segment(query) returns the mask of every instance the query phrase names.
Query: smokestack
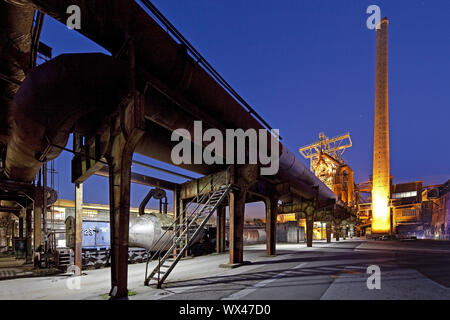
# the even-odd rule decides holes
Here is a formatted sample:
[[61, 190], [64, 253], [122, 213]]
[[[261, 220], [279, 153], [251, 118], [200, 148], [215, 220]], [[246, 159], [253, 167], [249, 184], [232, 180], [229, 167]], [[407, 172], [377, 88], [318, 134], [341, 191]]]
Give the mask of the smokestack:
[[376, 57], [376, 78], [375, 101], [374, 141], [373, 166], [372, 210], [372, 231], [375, 233], [385, 233], [390, 231], [390, 211], [389, 207], [390, 187], [390, 171], [389, 148], [389, 129], [388, 106], [388, 28], [389, 20], [384, 17], [380, 22], [377, 28]]

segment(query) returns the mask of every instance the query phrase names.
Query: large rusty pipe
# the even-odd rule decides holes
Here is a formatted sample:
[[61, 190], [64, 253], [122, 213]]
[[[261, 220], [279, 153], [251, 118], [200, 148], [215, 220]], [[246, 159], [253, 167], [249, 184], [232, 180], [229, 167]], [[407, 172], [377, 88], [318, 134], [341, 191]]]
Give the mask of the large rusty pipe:
[[[223, 125], [228, 128], [257, 129], [263, 129], [262, 125], [246, 110], [200, 66], [187, 54], [184, 48], [179, 45], [146, 13], [132, 0], [103, 1], [73, 0], [29, 0], [42, 11], [64, 23], [67, 18], [66, 10], [69, 5], [79, 5], [83, 14], [83, 26], [79, 31], [114, 54], [120, 51], [130, 37], [139, 45], [135, 48], [137, 66], [159, 79], [168, 86], [182, 93], [183, 97], [217, 119], [222, 119]], [[293, 183], [299, 178], [310, 186], [318, 186], [319, 192], [319, 198], [336, 199], [335, 195], [317, 178], [286, 148], [281, 144], [280, 173]]]
[[24, 181], [32, 181], [42, 164], [57, 157], [62, 149], [51, 145], [65, 146], [69, 136], [78, 120], [83, 117], [84, 121], [101, 119], [111, 114], [128, 94], [127, 68], [109, 57], [102, 54], [67, 54], [58, 57], [38, 67], [31, 71], [15, 96], [12, 117], [13, 121], [7, 149], [5, 165], [6, 173], [10, 179]]
[[6, 144], [8, 139], [8, 133], [9, 125], [8, 118], [12, 100], [25, 76], [31, 59], [31, 32], [33, 20], [34, 9], [24, 1], [10, 1], [8, 3], [0, 0], [0, 100], [0, 144]]
[[[57, 157], [63, 149], [51, 145], [62, 146], [66, 145], [70, 133], [79, 128], [90, 127], [87, 122], [98, 124], [101, 119], [111, 115], [128, 94], [127, 71], [126, 64], [103, 54], [64, 54], [40, 66], [32, 71], [22, 85], [14, 99], [13, 124], [7, 150], [5, 165], [7, 174], [11, 179], [25, 181], [32, 181], [43, 163]], [[177, 142], [171, 142], [171, 131], [152, 122], [148, 121], [145, 135], [136, 148], [136, 152], [167, 163], [171, 163], [170, 155], [172, 148]], [[218, 169], [217, 166], [187, 164], [180, 167], [202, 174], [207, 174]], [[153, 105], [160, 110], [161, 106], [154, 100]]]
[[137, 44], [136, 49], [136, 65], [150, 73], [170, 87], [178, 89], [189, 100], [221, 121], [229, 128], [264, 128], [261, 124], [254, 118], [198, 64], [189, 56], [184, 48], [175, 42], [167, 32], [154, 20], [133, 0], [118, 0], [114, 1], [104, 0], [93, 1], [85, 0], [28, 0], [42, 11], [63, 23], [66, 23], [67, 17], [66, 10], [69, 5], [79, 5], [82, 15], [82, 28], [78, 31], [114, 54], [120, 51], [127, 39], [132, 37]]
[[[305, 183], [310, 186], [316, 187], [318, 190], [318, 196], [319, 200], [332, 199], [337, 200], [336, 194], [332, 191], [319, 179], [292, 153], [286, 147], [282, 146], [280, 160], [280, 176], [295, 186], [298, 181]], [[315, 196], [314, 191], [310, 190], [311, 196], [306, 198], [311, 198]]]

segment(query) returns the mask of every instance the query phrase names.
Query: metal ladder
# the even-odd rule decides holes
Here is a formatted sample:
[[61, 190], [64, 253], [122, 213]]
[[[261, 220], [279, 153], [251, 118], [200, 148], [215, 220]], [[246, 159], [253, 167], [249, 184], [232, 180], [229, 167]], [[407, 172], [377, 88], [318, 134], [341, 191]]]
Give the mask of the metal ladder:
[[[229, 170], [227, 169], [213, 181], [209, 184], [205, 185], [195, 198], [185, 206], [182, 212], [183, 221], [179, 222], [177, 218], [167, 229], [148, 252], [147, 258], [145, 280], [144, 284], [148, 286], [152, 280], [156, 281], [156, 287], [160, 288], [170, 273], [174, 268], [188, 248], [194, 242], [201, 231], [214, 212], [227, 196], [232, 186], [229, 182]], [[158, 263], [148, 276], [148, 263], [158, 257]], [[208, 186], [211, 186], [211, 192], [202, 193]], [[150, 252], [155, 250], [159, 244], [159, 248], [151, 257]], [[187, 211], [193, 207], [195, 208], [190, 212]], [[169, 249], [165, 250], [170, 244], [172, 243]], [[172, 233], [167, 233], [172, 230]]]

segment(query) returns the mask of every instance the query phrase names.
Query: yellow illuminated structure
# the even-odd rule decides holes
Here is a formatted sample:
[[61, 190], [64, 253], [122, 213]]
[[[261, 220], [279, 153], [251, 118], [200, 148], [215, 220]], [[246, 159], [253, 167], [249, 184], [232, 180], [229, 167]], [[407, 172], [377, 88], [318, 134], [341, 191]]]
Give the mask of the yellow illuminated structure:
[[389, 202], [390, 192], [390, 174], [389, 151], [389, 129], [388, 106], [388, 24], [389, 22], [387, 18], [383, 18], [380, 23], [377, 29], [376, 52], [376, 76], [375, 109], [374, 132], [373, 174], [372, 199], [372, 233], [386, 233], [391, 231]]
[[310, 170], [337, 195], [339, 199], [350, 206], [354, 204], [354, 184], [353, 171], [349, 166], [345, 164], [342, 158], [344, 151], [352, 146], [351, 138], [349, 133], [344, 134], [337, 137], [331, 138], [326, 137], [323, 133], [319, 133], [319, 141], [309, 145], [300, 148], [299, 151], [302, 156], [310, 160]]

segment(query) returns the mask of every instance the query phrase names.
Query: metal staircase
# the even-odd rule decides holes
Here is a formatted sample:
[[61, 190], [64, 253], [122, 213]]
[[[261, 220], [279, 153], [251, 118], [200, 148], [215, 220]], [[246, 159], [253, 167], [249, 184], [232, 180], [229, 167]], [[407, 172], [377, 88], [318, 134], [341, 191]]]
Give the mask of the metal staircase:
[[[229, 170], [225, 170], [221, 175], [214, 177], [210, 184], [205, 185], [194, 199], [186, 205], [181, 214], [182, 219], [176, 219], [165, 231], [162, 235], [148, 252], [147, 259], [145, 280], [144, 284], [148, 286], [152, 280], [156, 282], [156, 287], [160, 289], [164, 282], [186, 251], [201, 233], [203, 228], [214, 212], [227, 196], [231, 188], [229, 181]], [[158, 263], [149, 275], [148, 270], [149, 262], [158, 258]], [[207, 187], [211, 187], [211, 192], [204, 192]], [[152, 251], [156, 251], [153, 255], [149, 256]]]

